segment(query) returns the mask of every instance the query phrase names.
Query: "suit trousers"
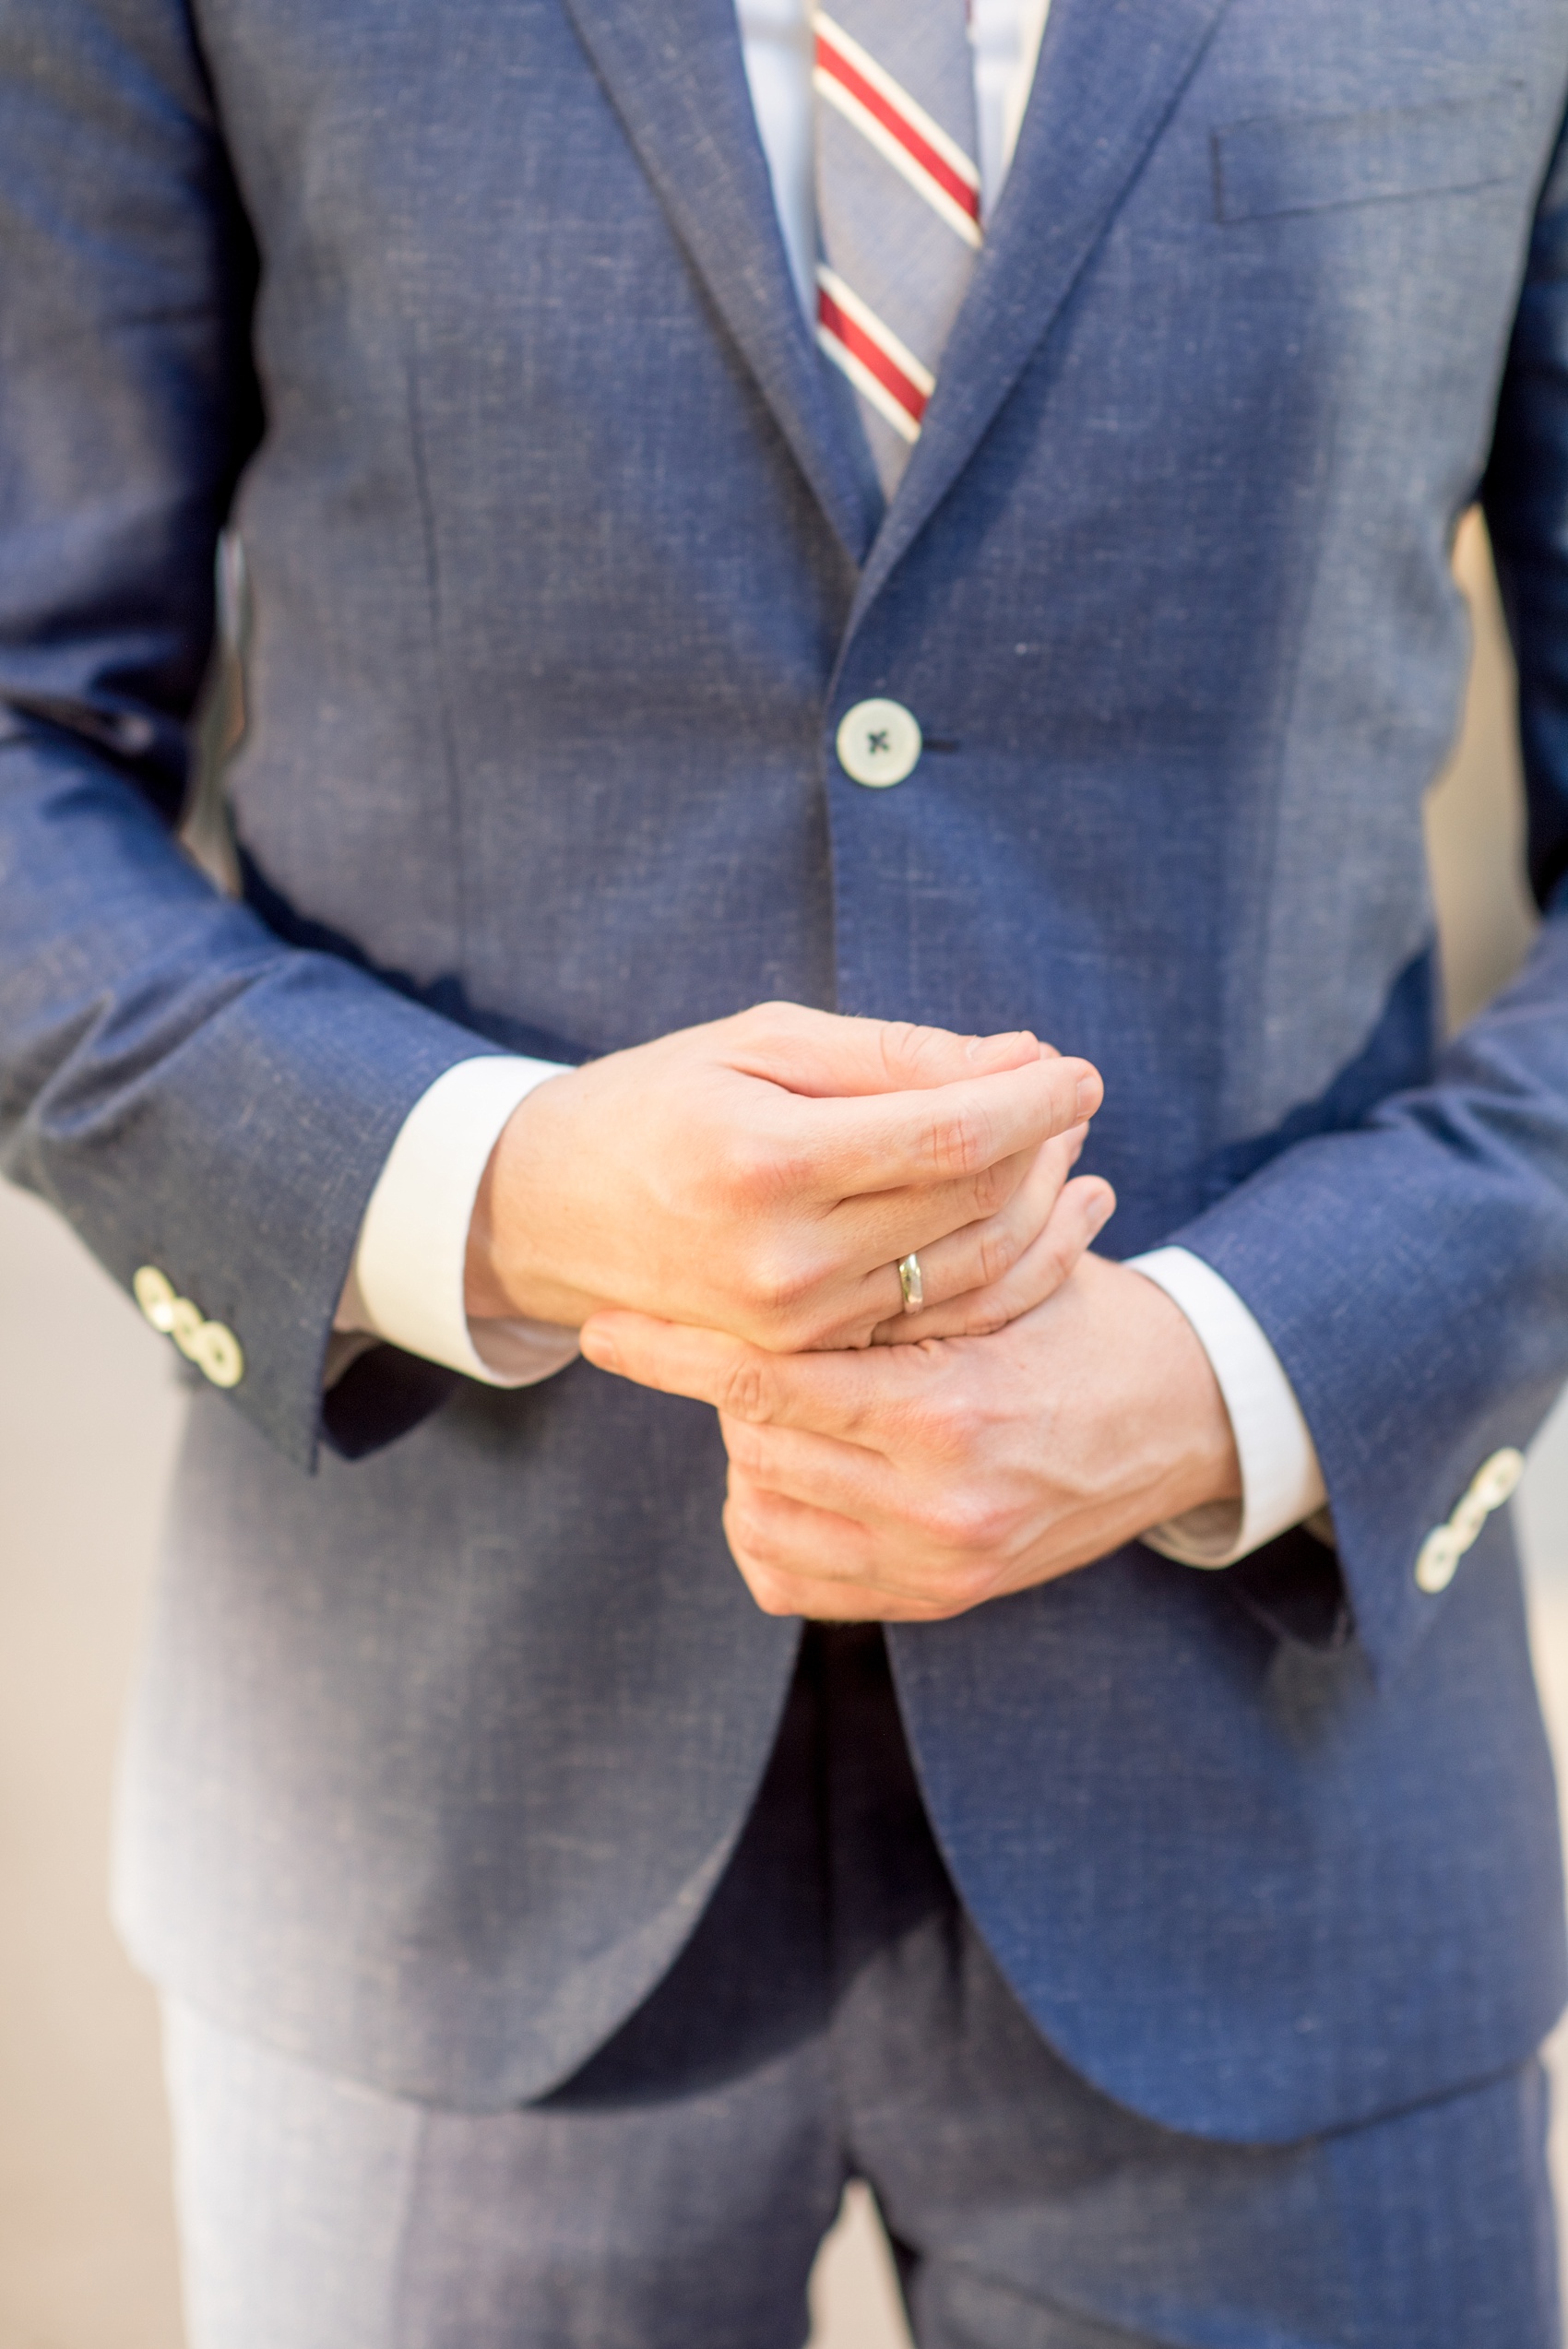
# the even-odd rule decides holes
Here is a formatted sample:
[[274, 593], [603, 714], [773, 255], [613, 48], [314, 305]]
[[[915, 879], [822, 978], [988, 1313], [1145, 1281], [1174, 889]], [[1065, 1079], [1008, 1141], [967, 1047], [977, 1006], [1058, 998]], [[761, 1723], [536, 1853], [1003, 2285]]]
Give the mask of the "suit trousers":
[[921, 2349], [1558, 2349], [1555, 2244], [1545, 2155], [1547, 2089], [1538, 2063], [1347, 2130], [1278, 2147], [1242, 2147], [1178, 2136], [1113, 2104], [1060, 2060], [1028, 2021], [967, 1916], [926, 1822], [879, 1631], [808, 1629], [770, 1765], [728, 1870], [685, 1952], [643, 2006], [568, 2083], [529, 2107], [479, 2114], [401, 2100], [235, 2036], [179, 2004], [165, 2011], [191, 2349], [801, 2349], [812, 2260], [852, 2176], [869, 2181], [884, 2215]]

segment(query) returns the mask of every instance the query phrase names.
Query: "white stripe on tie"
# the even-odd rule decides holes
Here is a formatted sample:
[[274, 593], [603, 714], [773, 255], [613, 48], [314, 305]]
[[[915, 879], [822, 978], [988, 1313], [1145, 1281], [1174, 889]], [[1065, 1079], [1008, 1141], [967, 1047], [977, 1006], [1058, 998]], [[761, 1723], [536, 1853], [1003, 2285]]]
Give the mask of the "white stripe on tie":
[[934, 387], [934, 377], [833, 271], [819, 263], [818, 342], [826, 353], [910, 445], [918, 439], [926, 402]]
[[817, 42], [814, 84], [817, 93], [848, 120], [961, 237], [976, 250], [981, 245], [979, 172], [972, 160], [877, 63], [822, 10], [814, 17]]
[[819, 254], [816, 335], [824, 358], [851, 389], [842, 400], [846, 420], [857, 421], [885, 497], [892, 497], [921, 433], [944, 348], [964, 297], [982, 236], [972, 67], [964, 0], [834, 0], [834, 12], [814, 12]]

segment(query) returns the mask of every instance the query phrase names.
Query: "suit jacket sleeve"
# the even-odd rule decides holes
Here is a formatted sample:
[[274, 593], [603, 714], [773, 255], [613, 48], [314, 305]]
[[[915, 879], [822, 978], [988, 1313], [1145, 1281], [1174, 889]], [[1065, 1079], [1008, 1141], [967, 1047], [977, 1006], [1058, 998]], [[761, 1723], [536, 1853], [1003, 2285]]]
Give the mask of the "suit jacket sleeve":
[[1479, 1465], [1495, 1448], [1526, 1445], [1568, 1376], [1568, 147], [1561, 147], [1539, 203], [1482, 492], [1519, 668], [1532, 885], [1546, 919], [1522, 976], [1445, 1049], [1429, 1086], [1385, 1099], [1360, 1128], [1292, 1147], [1178, 1237], [1235, 1286], [1273, 1342], [1301, 1404], [1322, 1464], [1358, 1631], [1380, 1671], [1393, 1667], [1445, 1600], [1418, 1588], [1413, 1568], [1425, 1534], [1446, 1519]]
[[[120, 1282], [148, 1263], [241, 1339], [246, 1366], [233, 1402], [294, 1461], [311, 1465], [320, 1431], [322, 1368], [334, 1310], [377, 1172], [410, 1107], [445, 1067], [485, 1047], [349, 961], [285, 947], [250, 910], [218, 895], [177, 847], [189, 719], [210, 649], [215, 547], [237, 475], [263, 426], [247, 333], [257, 267], [191, 29], [180, 0], [13, 0], [0, 14], [0, 1167], [54, 1203]], [[434, 1401], [386, 1350], [390, 1378], [368, 1364], [350, 1399], [362, 1450]]]

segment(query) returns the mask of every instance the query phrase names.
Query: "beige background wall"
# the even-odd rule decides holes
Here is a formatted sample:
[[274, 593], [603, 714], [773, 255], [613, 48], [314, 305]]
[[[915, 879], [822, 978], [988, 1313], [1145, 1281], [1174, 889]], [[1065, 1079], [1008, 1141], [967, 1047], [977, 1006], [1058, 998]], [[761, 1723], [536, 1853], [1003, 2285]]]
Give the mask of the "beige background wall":
[[[31, 1201], [0, 1188], [0, 2349], [179, 2349], [180, 2332], [153, 2005], [112, 1941], [102, 1904], [109, 1788], [116, 1722], [148, 1584], [160, 1504], [181, 1418], [167, 1350], [68, 1236]], [[1434, 867], [1457, 1004], [1472, 1006], [1507, 975], [1528, 936], [1529, 918], [1517, 875], [1518, 813], [1509, 680], [1479, 533], [1467, 530], [1458, 566], [1479, 611], [1479, 656], [1465, 737], [1434, 801]], [[1564, 1753], [1568, 1751], [1568, 1412], [1561, 1410], [1538, 1446], [1522, 1500], [1543, 1675]], [[818, 2263], [816, 2349], [891, 2349], [903, 2340], [883, 2254], [862, 2201]]]

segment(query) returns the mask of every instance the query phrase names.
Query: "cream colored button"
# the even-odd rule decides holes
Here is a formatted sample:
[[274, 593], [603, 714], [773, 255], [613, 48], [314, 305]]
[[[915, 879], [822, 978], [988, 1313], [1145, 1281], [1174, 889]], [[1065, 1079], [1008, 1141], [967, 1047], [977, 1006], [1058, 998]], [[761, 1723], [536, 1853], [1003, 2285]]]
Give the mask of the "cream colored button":
[[1415, 1570], [1415, 1580], [1423, 1593], [1437, 1596], [1451, 1584], [1467, 1545], [1462, 1536], [1451, 1524], [1444, 1524], [1429, 1534], [1419, 1555]]
[[160, 1334], [168, 1335], [172, 1328], [176, 1292], [166, 1275], [154, 1265], [142, 1265], [134, 1275], [132, 1286], [136, 1299], [146, 1319]]
[[171, 1336], [181, 1351], [199, 1368], [212, 1383], [221, 1388], [233, 1388], [244, 1376], [244, 1358], [238, 1340], [224, 1323], [206, 1320], [193, 1300], [178, 1296], [166, 1275], [155, 1266], [143, 1265], [133, 1275], [133, 1292], [148, 1322], [160, 1333]]
[[234, 1335], [226, 1325], [215, 1321], [206, 1321], [197, 1334], [191, 1355], [209, 1381], [218, 1387], [227, 1389], [236, 1386], [243, 1377], [244, 1365], [243, 1351]]
[[1475, 1542], [1488, 1516], [1509, 1499], [1516, 1488], [1526, 1466], [1523, 1453], [1509, 1446], [1490, 1456], [1476, 1475], [1444, 1525], [1435, 1529], [1428, 1536], [1416, 1562], [1415, 1578], [1422, 1592], [1436, 1595], [1451, 1584], [1459, 1561]]
[[1456, 1505], [1448, 1522], [1450, 1531], [1457, 1537], [1461, 1555], [1472, 1546], [1482, 1528], [1489, 1512], [1485, 1503], [1479, 1499], [1472, 1487]]
[[197, 1358], [197, 1346], [205, 1323], [198, 1307], [188, 1298], [179, 1297], [174, 1299], [171, 1311], [169, 1334], [184, 1355], [194, 1361]]
[[872, 699], [855, 705], [846, 713], [837, 732], [836, 746], [841, 766], [850, 778], [867, 788], [885, 788], [898, 783], [911, 774], [922, 753], [922, 737], [919, 724], [909, 710], [894, 700]]
[[1499, 1450], [1486, 1461], [1473, 1480], [1470, 1492], [1487, 1512], [1494, 1510], [1512, 1497], [1524, 1473], [1526, 1463], [1522, 1453], [1511, 1447]]

